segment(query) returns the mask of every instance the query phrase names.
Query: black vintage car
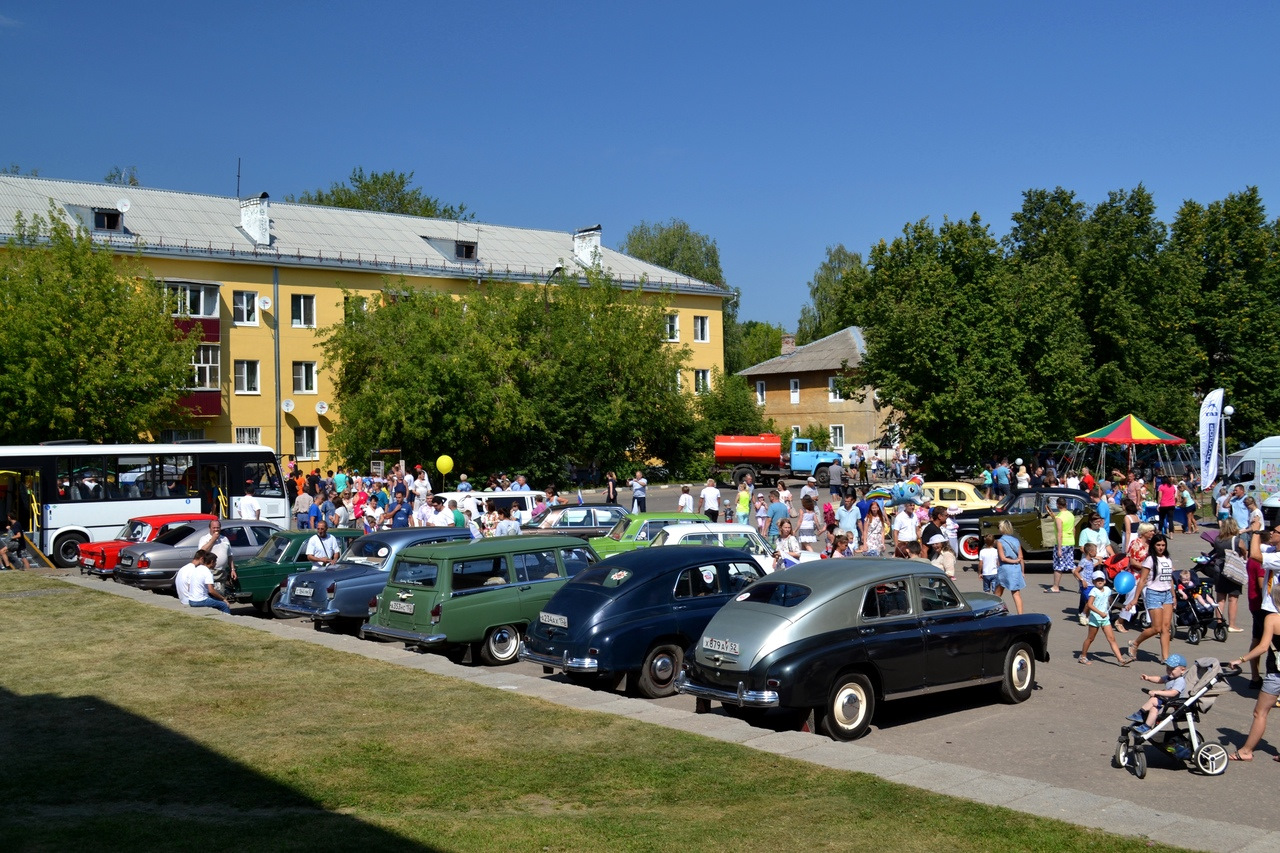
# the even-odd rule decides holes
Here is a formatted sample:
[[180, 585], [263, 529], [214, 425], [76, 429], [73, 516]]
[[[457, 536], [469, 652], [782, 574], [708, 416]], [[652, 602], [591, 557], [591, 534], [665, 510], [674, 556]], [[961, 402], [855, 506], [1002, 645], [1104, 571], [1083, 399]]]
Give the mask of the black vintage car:
[[[1093, 504], [1086, 491], [1061, 487], [1038, 487], [1014, 491], [1000, 500], [991, 510], [975, 510], [963, 512], [956, 518], [958, 526], [958, 558], [977, 561], [983, 535], [995, 532], [1000, 521], [1009, 519], [1022, 542], [1024, 551], [1029, 556], [1042, 556], [1050, 551], [1053, 542], [1044, 542], [1040, 530], [1040, 518], [1056, 511], [1056, 501], [1059, 496], [1066, 497], [1068, 509], [1080, 520]], [[1113, 515], [1112, 541], [1119, 542]]]
[[806, 563], [765, 577], [734, 597], [711, 619], [688, 658], [676, 684], [677, 691], [697, 697], [699, 712], [706, 712], [713, 700], [746, 714], [771, 709], [813, 712], [818, 727], [836, 740], [853, 739], [868, 731], [878, 702], [977, 685], [998, 685], [1001, 698], [1010, 703], [1024, 702], [1034, 690], [1036, 661], [1049, 661], [1050, 618], [1043, 614], [1010, 615], [998, 597], [981, 593], [961, 594], [941, 570], [923, 562], [849, 557]]
[[573, 681], [616, 686], [623, 676], [630, 675], [629, 690], [651, 699], [671, 695], [687, 650], [719, 608], [764, 574], [753, 558], [739, 550], [708, 546], [641, 549], [616, 555], [575, 577], [556, 592], [527, 631], [519, 659], [544, 665], [544, 671], [564, 670]]

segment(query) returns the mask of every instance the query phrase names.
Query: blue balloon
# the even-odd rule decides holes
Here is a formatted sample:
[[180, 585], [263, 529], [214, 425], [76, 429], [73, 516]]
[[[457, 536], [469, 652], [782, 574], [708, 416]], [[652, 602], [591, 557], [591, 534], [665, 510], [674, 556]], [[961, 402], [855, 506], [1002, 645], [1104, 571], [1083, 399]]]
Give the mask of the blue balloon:
[[1132, 592], [1136, 584], [1136, 580], [1133, 574], [1128, 571], [1121, 571], [1115, 577], [1113, 582], [1115, 591], [1121, 595], [1127, 595]]

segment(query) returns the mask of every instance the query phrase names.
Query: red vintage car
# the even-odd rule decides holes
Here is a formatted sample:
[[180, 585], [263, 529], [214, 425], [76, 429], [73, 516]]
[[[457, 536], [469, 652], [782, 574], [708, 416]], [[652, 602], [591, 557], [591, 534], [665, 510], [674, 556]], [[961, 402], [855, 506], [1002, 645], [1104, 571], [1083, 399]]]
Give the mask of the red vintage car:
[[103, 578], [112, 578], [121, 550], [130, 545], [152, 541], [162, 533], [178, 525], [194, 521], [213, 521], [217, 516], [200, 513], [176, 513], [138, 517], [128, 520], [113, 540], [81, 545], [79, 551], [79, 565], [81, 574], [88, 574]]

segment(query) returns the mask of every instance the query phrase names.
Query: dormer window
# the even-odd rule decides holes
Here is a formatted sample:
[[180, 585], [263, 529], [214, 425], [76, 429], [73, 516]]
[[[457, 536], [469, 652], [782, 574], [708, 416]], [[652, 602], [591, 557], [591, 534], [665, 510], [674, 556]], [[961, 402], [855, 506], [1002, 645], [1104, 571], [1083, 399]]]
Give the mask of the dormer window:
[[120, 210], [95, 208], [93, 211], [94, 223], [94, 230], [105, 231], [123, 231], [123, 216]]
[[459, 260], [475, 260], [477, 253], [477, 243], [468, 241], [455, 241], [455, 257]]

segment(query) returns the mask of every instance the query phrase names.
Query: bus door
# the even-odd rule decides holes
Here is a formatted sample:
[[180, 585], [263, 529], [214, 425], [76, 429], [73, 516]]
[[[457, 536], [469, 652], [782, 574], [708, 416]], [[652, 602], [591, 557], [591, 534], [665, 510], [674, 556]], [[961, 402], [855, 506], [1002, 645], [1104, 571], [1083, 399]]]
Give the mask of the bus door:
[[45, 544], [41, 540], [43, 525], [42, 504], [40, 500], [40, 470], [36, 468], [20, 468], [11, 470], [0, 470], [0, 525], [7, 528], [9, 512], [13, 514], [33, 545], [38, 548], [43, 548]]
[[229, 483], [226, 464], [203, 462], [199, 465], [199, 490], [202, 512], [216, 515], [223, 518], [230, 517], [230, 494], [228, 490]]

